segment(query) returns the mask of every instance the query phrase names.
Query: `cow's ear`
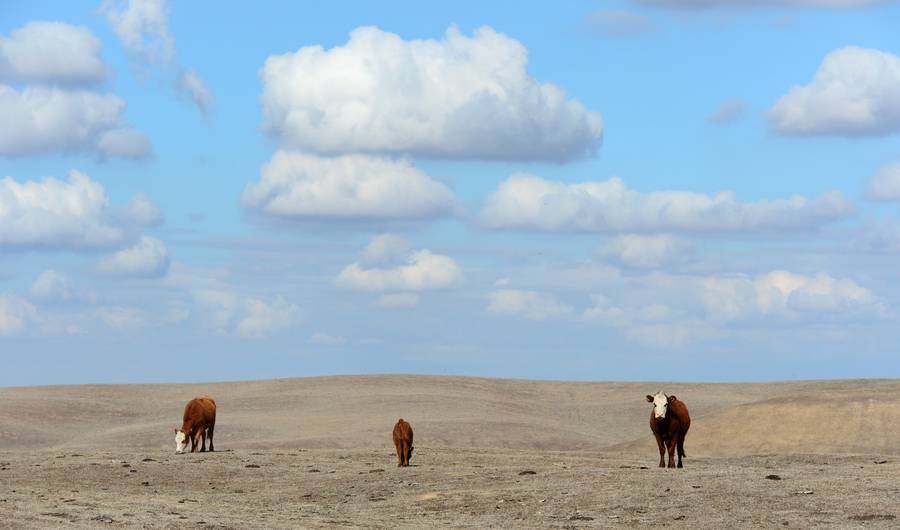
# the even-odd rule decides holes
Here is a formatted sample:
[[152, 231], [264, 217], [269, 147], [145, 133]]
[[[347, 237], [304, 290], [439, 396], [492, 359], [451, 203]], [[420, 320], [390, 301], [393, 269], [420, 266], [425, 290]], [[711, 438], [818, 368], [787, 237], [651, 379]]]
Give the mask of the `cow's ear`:
[[175, 434], [177, 434], [179, 430], [177, 429], [179, 428], [175, 428], [174, 431]]
[[652, 396], [648, 394], [646, 397], [647, 402], [648, 402], [652, 403], [654, 400], [653, 396]]
[[677, 399], [676, 396], [672, 395], [668, 396], [668, 402], [673, 402]]

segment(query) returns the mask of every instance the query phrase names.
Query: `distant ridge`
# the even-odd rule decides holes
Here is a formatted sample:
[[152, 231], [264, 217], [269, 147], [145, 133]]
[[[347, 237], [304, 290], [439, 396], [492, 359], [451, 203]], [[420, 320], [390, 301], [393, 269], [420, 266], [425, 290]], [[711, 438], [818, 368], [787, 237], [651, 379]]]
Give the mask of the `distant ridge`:
[[198, 384], [90, 385], [0, 388], [0, 450], [96, 447], [169, 448], [185, 402], [196, 395], [210, 394], [219, 406], [216, 433], [217, 448], [357, 448], [390, 447], [390, 429], [401, 415], [415, 427], [417, 446], [559, 450], [609, 450], [652, 455], [656, 450], [647, 423], [650, 410], [643, 397], [660, 389], [687, 402], [694, 420], [685, 446], [688, 457], [783, 453], [900, 453], [900, 380], [861, 380], [754, 383], [565, 382], [416, 375], [363, 375]]

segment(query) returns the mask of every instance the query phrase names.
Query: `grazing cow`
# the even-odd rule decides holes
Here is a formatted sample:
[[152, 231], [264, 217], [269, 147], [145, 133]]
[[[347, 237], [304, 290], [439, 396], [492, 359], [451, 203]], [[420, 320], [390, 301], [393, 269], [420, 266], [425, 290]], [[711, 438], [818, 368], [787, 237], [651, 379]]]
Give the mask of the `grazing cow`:
[[206, 441], [208, 436], [209, 444], [209, 451], [214, 451], [213, 439], [216, 416], [216, 402], [207, 395], [190, 400], [185, 407], [183, 417], [183, 423], [181, 429], [175, 429], [176, 453], [183, 453], [189, 439], [191, 443], [191, 452], [197, 452], [198, 445], [200, 452], [206, 451]]
[[404, 467], [409, 466], [409, 462], [413, 449], [413, 431], [409, 423], [400, 418], [393, 429], [392, 435], [398, 458], [398, 467]]
[[684, 440], [690, 425], [690, 417], [686, 405], [675, 397], [659, 392], [654, 396], [646, 395], [647, 402], [653, 403], [653, 408], [650, 417], [650, 427], [657, 441], [660, 456], [659, 467], [665, 467], [665, 453], [668, 448], [669, 457], [668, 468], [675, 468], [674, 454], [677, 447], [678, 459], [677, 467], [682, 469], [682, 458], [686, 456], [684, 450]]

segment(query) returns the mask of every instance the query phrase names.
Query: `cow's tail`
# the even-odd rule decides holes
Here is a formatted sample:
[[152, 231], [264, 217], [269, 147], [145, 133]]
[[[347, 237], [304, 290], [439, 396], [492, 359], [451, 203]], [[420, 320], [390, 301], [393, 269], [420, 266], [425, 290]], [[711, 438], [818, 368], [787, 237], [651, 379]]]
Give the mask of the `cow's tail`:
[[677, 448], [679, 455], [682, 459], [686, 457], [686, 453], [684, 451], [684, 438], [682, 437], [677, 444]]

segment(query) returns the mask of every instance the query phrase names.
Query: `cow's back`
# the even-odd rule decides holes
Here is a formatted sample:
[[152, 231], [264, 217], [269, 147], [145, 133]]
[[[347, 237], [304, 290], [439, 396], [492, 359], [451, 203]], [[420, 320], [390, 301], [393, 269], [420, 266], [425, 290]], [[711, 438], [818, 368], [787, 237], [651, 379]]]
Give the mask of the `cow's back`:
[[689, 413], [685, 403], [677, 399], [675, 399], [669, 406], [670, 410], [678, 421], [678, 427], [680, 432], [685, 433], [688, 431], [691, 422]]
[[396, 424], [393, 430], [393, 437], [395, 444], [401, 441], [405, 441], [411, 445], [413, 441], [413, 432], [410, 424], [401, 418]]
[[192, 399], [185, 407], [183, 419], [185, 423], [190, 423], [196, 425], [209, 425], [215, 423], [216, 413], [216, 404], [214, 400], [207, 396], [203, 396]]

